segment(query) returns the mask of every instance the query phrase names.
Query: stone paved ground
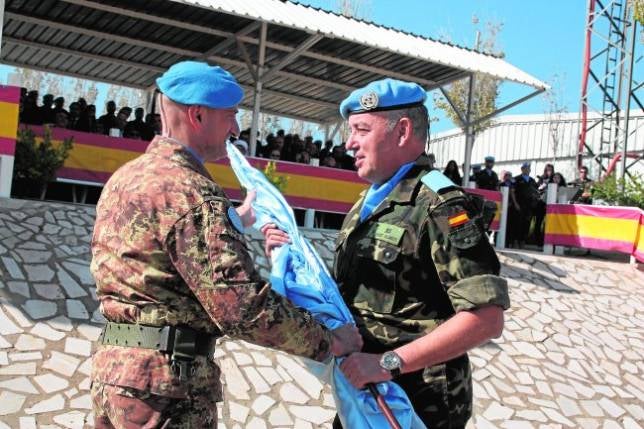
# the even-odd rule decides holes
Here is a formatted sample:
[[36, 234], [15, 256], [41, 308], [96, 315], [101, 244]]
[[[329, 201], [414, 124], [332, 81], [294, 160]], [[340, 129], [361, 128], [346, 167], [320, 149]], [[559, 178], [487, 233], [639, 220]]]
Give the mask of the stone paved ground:
[[[505, 252], [500, 254], [504, 275], [508, 278], [513, 307], [508, 311], [504, 336], [471, 352], [474, 369], [475, 416], [468, 428], [640, 428], [644, 426], [644, 377], [644, 275], [626, 264], [579, 258], [548, 257], [532, 253]], [[93, 281], [88, 271], [90, 233], [94, 214], [92, 207], [6, 200], [0, 200], [0, 428], [80, 428], [92, 418], [88, 393], [92, 343], [98, 335], [103, 322], [97, 311]], [[223, 371], [227, 398], [220, 408], [221, 428], [329, 428], [335, 408], [329, 389], [307, 373], [299, 359], [239, 341], [222, 340], [215, 355]], [[326, 261], [331, 256], [333, 233], [312, 231], [306, 232]], [[250, 244], [264, 275], [268, 270], [256, 236]]]

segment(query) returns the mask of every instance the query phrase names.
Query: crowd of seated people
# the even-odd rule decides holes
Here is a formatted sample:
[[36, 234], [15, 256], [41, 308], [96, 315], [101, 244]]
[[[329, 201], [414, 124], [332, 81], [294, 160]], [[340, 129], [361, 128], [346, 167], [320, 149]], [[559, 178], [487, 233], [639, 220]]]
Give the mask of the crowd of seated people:
[[106, 106], [106, 114], [96, 118], [96, 105], [88, 104], [82, 97], [65, 107], [65, 99], [61, 97], [55, 97], [51, 94], [46, 94], [42, 97], [41, 104], [38, 104], [38, 90], [27, 91], [24, 87], [21, 93], [20, 112], [20, 122], [25, 124], [38, 125], [48, 124], [56, 127], [85, 132], [150, 141], [157, 134], [161, 133], [161, 119], [159, 114], [144, 114], [144, 108], [134, 108], [134, 118], [130, 120], [133, 108], [125, 106], [117, 110], [115, 101], [107, 101]]
[[[334, 146], [332, 140], [327, 140], [322, 148], [322, 140], [313, 140], [312, 136], [308, 136], [303, 139], [297, 134], [285, 134], [284, 130], [279, 130], [276, 134], [270, 133], [266, 138], [266, 144], [262, 145], [260, 141], [256, 141], [256, 156], [273, 160], [279, 160], [307, 164], [311, 164], [311, 159], [318, 159], [321, 166], [351, 170], [355, 170], [354, 158], [346, 153], [346, 148], [344, 143]], [[232, 137], [233, 142], [245, 155], [249, 155], [250, 128], [241, 131], [238, 138]]]

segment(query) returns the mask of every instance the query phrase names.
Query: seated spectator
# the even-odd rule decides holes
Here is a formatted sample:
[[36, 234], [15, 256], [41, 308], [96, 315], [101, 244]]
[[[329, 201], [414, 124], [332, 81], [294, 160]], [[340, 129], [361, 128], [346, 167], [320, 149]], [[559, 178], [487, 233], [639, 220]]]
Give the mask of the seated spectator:
[[553, 183], [557, 184], [559, 188], [560, 187], [564, 187], [567, 186], [566, 181], [562, 174], [558, 172], [556, 172], [553, 176]]
[[355, 170], [355, 162], [354, 158], [346, 153], [346, 148], [345, 143], [341, 143], [343, 144], [333, 147], [333, 156], [335, 159], [337, 168], [349, 170]]
[[79, 120], [80, 111], [78, 102], [72, 102], [69, 107], [68, 128], [71, 129], [77, 129], [78, 124]]
[[26, 124], [38, 125], [42, 125], [43, 121], [41, 115], [40, 109], [37, 105], [38, 97], [38, 91], [32, 90], [27, 93], [25, 98], [23, 112], [20, 121]]
[[333, 140], [328, 140], [324, 143], [324, 147], [320, 152], [320, 159], [323, 159], [327, 157], [332, 155]]
[[446, 166], [444, 170], [443, 174], [451, 180], [455, 185], [462, 186], [462, 178], [459, 172], [459, 168], [455, 160], [450, 160]]
[[[128, 114], [126, 108], [121, 108], [116, 116], [116, 121], [115, 126], [110, 132], [110, 135], [114, 134], [118, 134], [119, 137], [123, 137], [125, 128], [127, 121]], [[113, 131], [115, 127], [118, 131]]]
[[320, 163], [321, 166], [332, 168], [336, 168], [336, 162], [334, 157], [330, 155], [323, 157]]
[[39, 107], [40, 115], [43, 124], [54, 124], [56, 121], [55, 114], [53, 108], [54, 96], [51, 94], [45, 94], [42, 99], [43, 104]]
[[279, 149], [272, 149], [269, 153], [269, 159], [274, 160], [280, 160], [281, 158], [281, 153]]
[[55, 114], [55, 121], [54, 126], [60, 128], [68, 128], [69, 126], [69, 115], [67, 112], [63, 110], [64, 111], [60, 111]]
[[70, 113], [64, 108], [65, 100], [63, 97], [58, 97], [54, 99], [54, 113], [56, 114], [62, 111], [68, 114]]
[[79, 98], [78, 102], [77, 102], [79, 113], [74, 129], [84, 132], [89, 132], [93, 133], [96, 132], [96, 119], [95, 115], [96, 113], [94, 105], [87, 105], [85, 100], [83, 98]]
[[591, 192], [594, 181], [588, 177], [588, 169], [585, 165], [579, 168], [579, 178], [571, 182], [570, 185], [579, 188], [579, 192], [573, 197], [572, 202], [580, 204], [592, 204], [592, 196]]
[[319, 154], [318, 147], [316, 143], [312, 139], [306, 141], [305, 144], [305, 150], [307, 151], [311, 158], [318, 158]]
[[310, 164], [310, 155], [308, 151], [304, 150], [303, 150], [297, 154], [295, 162], [305, 164]]
[[236, 139], [233, 143], [233, 144], [245, 157], [248, 153], [248, 143], [244, 140], [240, 139]]
[[127, 122], [124, 131], [124, 137], [129, 138], [135, 138], [139, 139], [144, 137], [145, 132], [144, 128], [146, 127], [144, 120], [143, 122], [144, 114], [144, 109], [139, 107], [135, 109], [135, 119], [131, 121]]
[[159, 114], [154, 114], [154, 120], [153, 125], [154, 123], [153, 130], [155, 135], [160, 135], [162, 131], [162, 124], [161, 115]]
[[106, 113], [97, 119], [97, 123], [100, 124], [103, 130], [103, 134], [109, 135], [112, 128], [117, 128], [116, 120], [117, 122], [116, 113], [116, 105], [114, 101], [111, 100], [106, 103]]

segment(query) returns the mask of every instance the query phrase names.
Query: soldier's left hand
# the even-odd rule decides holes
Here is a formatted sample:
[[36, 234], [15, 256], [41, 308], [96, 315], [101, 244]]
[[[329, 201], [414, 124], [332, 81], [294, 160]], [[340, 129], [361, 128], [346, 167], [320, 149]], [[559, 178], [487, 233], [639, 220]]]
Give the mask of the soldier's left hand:
[[381, 354], [354, 353], [349, 356], [341, 363], [340, 368], [350, 383], [355, 387], [359, 389], [364, 388], [369, 383], [377, 383], [392, 380], [391, 373], [380, 366]]
[[236, 208], [238, 214], [242, 221], [244, 228], [247, 228], [254, 224], [256, 219], [254, 211], [252, 207], [252, 203], [256, 197], [256, 190], [252, 190], [248, 191], [246, 197], [241, 205]]

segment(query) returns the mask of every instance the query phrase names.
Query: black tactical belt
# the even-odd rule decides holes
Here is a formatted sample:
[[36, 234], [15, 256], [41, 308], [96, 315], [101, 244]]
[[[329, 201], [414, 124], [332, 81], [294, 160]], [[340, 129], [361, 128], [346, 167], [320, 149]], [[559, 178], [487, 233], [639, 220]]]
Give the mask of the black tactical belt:
[[100, 344], [137, 348], [152, 349], [170, 355], [172, 368], [182, 380], [187, 380], [188, 372], [192, 373], [192, 363], [197, 355], [208, 356], [212, 350], [212, 346], [216, 337], [187, 327], [175, 326], [156, 327], [136, 324], [128, 324], [107, 322], [99, 338]]

